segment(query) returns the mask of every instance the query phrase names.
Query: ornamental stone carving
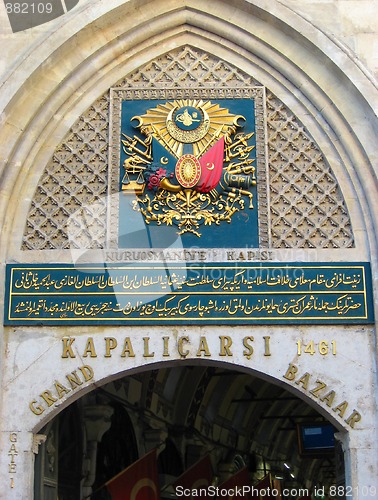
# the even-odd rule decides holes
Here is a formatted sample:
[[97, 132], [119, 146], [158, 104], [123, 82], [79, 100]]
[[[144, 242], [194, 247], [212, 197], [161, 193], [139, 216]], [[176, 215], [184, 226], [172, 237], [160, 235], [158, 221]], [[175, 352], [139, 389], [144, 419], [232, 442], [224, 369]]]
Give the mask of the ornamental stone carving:
[[[355, 245], [350, 218], [343, 196], [330, 166], [310, 134], [288, 108], [266, 88], [266, 99], [262, 110], [267, 136], [266, 158], [264, 162], [269, 169], [259, 168], [259, 238], [261, 247], [282, 248], [350, 248]], [[79, 248], [102, 248], [106, 247], [109, 185], [109, 116], [110, 90], [95, 101], [92, 105], [76, 122], [62, 143], [56, 149], [41, 177], [32, 200], [25, 228], [22, 245], [22, 250], [41, 250]], [[194, 94], [196, 88], [234, 89], [244, 87], [262, 87], [265, 82], [260, 82], [227, 63], [197, 49], [183, 47], [162, 56], [124, 78], [113, 86], [125, 89], [139, 89], [142, 97], [144, 90], [151, 92], [169, 88], [191, 89]], [[82, 206], [86, 206], [86, 216], [71, 225], [69, 238], [67, 232], [67, 223], [71, 215]]]

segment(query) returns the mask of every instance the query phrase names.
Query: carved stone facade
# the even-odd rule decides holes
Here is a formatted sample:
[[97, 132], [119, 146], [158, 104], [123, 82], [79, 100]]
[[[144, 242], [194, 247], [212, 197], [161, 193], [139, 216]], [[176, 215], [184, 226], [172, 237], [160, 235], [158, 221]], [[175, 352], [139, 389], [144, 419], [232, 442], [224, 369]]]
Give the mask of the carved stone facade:
[[[354, 238], [347, 207], [340, 189], [330, 166], [310, 134], [284, 103], [267, 90], [266, 102], [264, 111], [267, 131], [268, 181], [263, 173], [258, 186], [269, 181], [269, 190], [259, 189], [259, 219], [266, 221], [260, 235], [260, 245], [276, 248], [350, 248], [354, 246]], [[104, 248], [106, 244], [108, 178], [109, 116], [109, 91], [94, 102], [90, 108], [79, 118], [55, 153], [46, 167], [32, 200], [22, 245], [22, 250], [39, 250], [77, 248]], [[243, 86], [248, 87], [265, 85], [226, 62], [202, 51], [187, 46], [163, 55], [114, 85], [121, 88], [140, 88], [143, 96], [143, 89], [161, 89], [173, 87], [180, 89], [207, 87], [230, 89]], [[88, 211], [84, 224], [77, 221], [74, 230], [70, 229], [70, 239], [67, 234], [67, 221], [74, 212], [85, 205]]]

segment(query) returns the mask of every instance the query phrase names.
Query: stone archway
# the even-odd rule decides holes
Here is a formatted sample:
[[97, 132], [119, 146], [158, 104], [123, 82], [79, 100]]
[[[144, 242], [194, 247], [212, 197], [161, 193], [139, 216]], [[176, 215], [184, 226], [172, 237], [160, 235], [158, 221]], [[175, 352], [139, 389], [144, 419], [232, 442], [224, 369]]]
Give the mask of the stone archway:
[[[363, 193], [370, 167], [365, 154], [374, 142], [367, 124], [371, 114], [365, 97], [374, 94], [368, 90], [369, 80], [361, 81], [358, 70], [348, 65], [348, 55], [340, 53], [340, 68], [332, 62], [333, 55], [341, 51], [326, 36], [321, 39], [320, 50], [308, 51], [307, 46], [316, 35], [303, 19], [296, 19], [308, 38], [302, 43], [301, 36], [287, 24], [281, 32], [272, 21], [279, 15], [280, 20], [289, 19], [293, 14], [275, 3], [271, 12], [264, 11], [260, 5], [241, 5], [237, 15], [252, 19], [254, 30], [243, 39], [243, 45], [236, 43], [240, 38], [240, 28], [212, 13], [204, 13], [189, 3], [177, 11], [169, 11], [165, 2], [162, 17], [151, 20], [149, 25], [155, 37], [145, 31], [143, 22], [136, 23], [130, 20], [138, 30], [143, 43], [133, 45], [124, 24], [118, 28], [124, 33], [122, 40], [117, 38], [114, 17], [129, 20], [130, 2], [100, 18], [102, 33], [109, 33], [109, 42], [104, 44], [102, 39], [96, 40], [97, 49], [101, 51], [101, 58], [95, 53], [88, 53], [80, 59], [72, 45], [83, 44], [83, 51], [87, 40], [91, 38], [94, 48], [93, 25], [89, 25], [72, 38], [79, 28], [77, 20], [55, 34], [56, 38], [63, 37], [55, 54], [49, 49], [40, 56], [48, 61], [30, 77], [26, 77], [22, 88], [14, 97], [7, 110], [9, 129], [4, 128], [4, 158], [8, 158], [9, 167], [4, 182], [8, 179], [11, 184], [5, 192], [12, 193], [16, 177], [20, 172], [19, 183], [25, 190], [23, 198], [30, 199], [37, 180], [57, 145], [63, 140], [67, 130], [100, 94], [126, 75], [157, 57], [162, 51], [156, 47], [165, 39], [175, 38], [175, 47], [187, 44], [198, 47], [221, 59], [230, 61], [268, 87], [281, 99], [290, 100], [291, 109], [310, 131], [331, 164], [346, 191], [351, 184], [353, 189], [345, 195], [352, 200], [356, 192], [361, 204], [369, 198]], [[11, 202], [4, 212], [17, 230], [12, 237], [14, 244], [12, 254], [20, 249], [20, 236], [23, 232], [23, 220], [9, 211], [15, 205]], [[357, 86], [343, 88], [343, 92], [337, 92], [346, 74]], [[25, 106], [21, 97], [31, 92], [35, 98]], [[357, 231], [364, 227], [363, 216], [359, 213], [360, 221], [353, 221]], [[362, 214], [374, 211], [374, 203], [369, 202], [369, 207], [362, 208]], [[347, 129], [348, 122], [354, 124], [355, 137], [351, 136]], [[66, 69], [58, 63], [63, 58], [72, 62]], [[40, 107], [47, 98], [50, 107]], [[228, 34], [221, 42], [219, 38], [226, 30]], [[328, 123], [332, 123], [332, 132], [328, 133]], [[26, 214], [28, 207], [26, 202], [22, 209]], [[48, 80], [42, 76], [46, 71], [49, 75]], [[147, 46], [143, 36], [151, 40]], [[22, 135], [14, 134], [14, 129], [18, 129]], [[365, 86], [359, 96], [357, 89]], [[52, 73], [57, 75], [55, 80], [51, 78]], [[290, 38], [286, 34], [286, 30], [290, 30]], [[304, 59], [307, 67], [302, 69]], [[19, 164], [24, 166], [19, 173]], [[76, 91], [72, 95], [72, 85]], [[144, 10], [141, 6], [138, 15]], [[269, 35], [269, 44], [265, 39]]]
[[[89, 333], [79, 331], [68, 339], [50, 338], [46, 342], [46, 331], [29, 330], [18, 334], [23, 343], [11, 342], [9, 353], [21, 374], [7, 385], [4, 410], [9, 416], [7, 421], [8, 429], [3, 434], [3, 440], [15, 435], [17, 454], [14, 459], [18, 469], [28, 473], [21, 477], [17, 475], [13, 491], [26, 491], [33, 475], [32, 464], [33, 442], [37, 442], [40, 428], [69, 404], [83, 395], [128, 371], [138, 374], [150, 368], [154, 369], [190, 362], [205, 364], [217, 362], [219, 366], [256, 373], [276, 381], [281, 386], [317, 408], [318, 412], [337, 426], [345, 429], [346, 473], [347, 482], [349, 477], [350, 447], [359, 455], [359, 449], [366, 456], [363, 441], [370, 438], [370, 423], [374, 417], [361, 403], [361, 398], [368, 398], [369, 388], [361, 389], [361, 379], [369, 381], [368, 371], [359, 372], [361, 378], [356, 378], [353, 370], [341, 380], [335, 380], [334, 373], [344, 373], [344, 364], [341, 357], [324, 361], [314, 364], [311, 354], [298, 361], [286, 355], [282, 345], [295, 343], [299, 333], [290, 328], [282, 328], [280, 332], [275, 331], [269, 340], [269, 351], [264, 337], [269, 337], [268, 329], [258, 328], [244, 343], [245, 331], [233, 331], [233, 345], [226, 354], [222, 350], [222, 333], [225, 338], [230, 332], [230, 328], [192, 328], [181, 336], [170, 329], [164, 331], [163, 336], [170, 338], [168, 350], [159, 328], [131, 328], [126, 335], [122, 328], [117, 330], [113, 328], [106, 341], [93, 327]], [[324, 334], [323, 328], [313, 328], [312, 334], [317, 345]], [[37, 356], [37, 361], [29, 362], [25, 353], [34, 345], [32, 357]], [[135, 356], [122, 357], [126, 337], [128, 355], [132, 347]], [[332, 367], [332, 376], [327, 375], [324, 365]], [[19, 422], [23, 422], [23, 429], [18, 432]], [[180, 350], [185, 354], [184, 358], [178, 354]]]
[[[76, 429], [87, 429], [86, 437], [76, 444], [72, 439], [76, 430], [71, 426], [71, 438], [65, 442], [63, 433], [57, 440], [49, 430], [54, 421], [67, 428], [70, 421], [70, 405], [47, 425], [48, 444], [39, 449], [38, 462], [54, 463], [50, 469], [56, 471], [58, 496], [64, 499], [68, 487], [62, 474], [62, 467], [67, 459], [67, 444], [78, 450], [84, 442], [83, 455], [88, 459], [75, 467], [83, 472], [81, 478], [72, 475], [69, 490], [70, 500], [95, 492], [92, 498], [105, 498], [104, 484], [153, 448], [157, 448], [161, 495], [172, 494], [174, 481], [197, 460], [210, 453], [213, 471], [212, 484], [220, 486], [229, 476], [248, 466], [251, 487], [270, 474], [273, 486], [285, 492], [285, 497], [296, 497], [294, 491], [328, 491], [330, 486], [344, 488], [344, 467], [338, 441], [327, 442], [328, 449], [305, 450], [296, 432], [319, 432], [323, 429], [336, 429], [326, 419], [299, 397], [279, 386], [262, 379], [250, 370], [239, 371], [234, 364], [231, 370], [226, 364], [204, 360], [198, 361], [167, 362], [144, 372], [130, 373], [107, 384], [98, 387], [74, 403], [77, 412]], [[39, 465], [36, 469], [35, 481], [39, 484], [41, 473]], [[97, 460], [93, 444], [96, 440]], [[44, 488], [52, 488], [48, 480]]]

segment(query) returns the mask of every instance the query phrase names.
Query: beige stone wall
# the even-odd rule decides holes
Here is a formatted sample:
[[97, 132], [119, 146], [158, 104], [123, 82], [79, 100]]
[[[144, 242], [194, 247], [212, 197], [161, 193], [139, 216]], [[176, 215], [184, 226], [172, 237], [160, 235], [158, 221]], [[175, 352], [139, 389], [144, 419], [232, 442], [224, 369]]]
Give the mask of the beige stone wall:
[[[262, 1], [235, 3], [210, 2], [208, 12], [202, 12], [201, 2], [167, 2], [162, 8], [155, 3], [156, 15], [149, 21], [148, 2], [123, 2], [114, 0], [105, 4], [101, 2], [82, 2], [66, 15], [48, 23], [24, 32], [12, 34], [3, 8], [2, 36], [9, 49], [2, 61], [6, 68], [0, 101], [5, 106], [12, 97], [17, 97], [6, 110], [0, 161], [7, 171], [6, 176], [14, 176], [20, 164], [24, 173], [18, 178], [24, 190], [22, 194], [24, 219], [37, 184], [49, 159], [75, 121], [97, 98], [120, 78], [158, 54], [156, 47], [168, 48], [175, 36], [172, 47], [183, 42], [183, 33], [189, 33], [200, 44], [208, 37], [205, 43], [222, 59], [234, 58], [234, 64], [253, 75], [284, 101], [300, 120], [311, 128], [310, 132], [326, 156], [336, 177], [349, 162], [350, 183], [367, 181], [363, 173], [356, 175], [354, 171], [362, 168], [365, 153], [375, 163], [374, 133], [370, 126], [370, 119], [362, 101], [366, 99], [374, 107], [374, 85], [352, 46], [353, 37], [348, 31], [348, 19], [358, 12], [357, 19], [362, 15], [355, 2], [299, 2], [282, 3]], [[360, 214], [354, 213], [354, 236], [364, 245], [364, 225], [370, 221], [364, 216], [373, 208], [372, 203]], [[333, 134], [340, 135], [348, 151], [330, 136], [327, 145], [308, 121], [309, 116], [318, 121], [320, 136], [329, 124]], [[17, 237], [23, 233], [25, 221], [18, 215], [11, 223], [18, 228], [11, 253], [22, 247]], [[12, 142], [29, 125], [22, 142], [29, 141], [28, 150], [15, 152]], [[363, 146], [361, 152], [348, 137], [348, 127], [343, 121], [351, 123]], [[349, 192], [346, 184], [343, 189], [348, 205], [352, 207], [354, 196], [363, 201], [363, 194]], [[13, 189], [3, 185], [3, 206], [15, 206], [10, 202]], [[147, 53], [148, 28], [154, 35], [148, 42], [154, 44], [155, 52]], [[224, 16], [230, 24], [230, 31], [219, 23], [218, 16]], [[310, 102], [299, 109], [294, 99]], [[354, 8], [340, 11], [341, 4], [353, 4]], [[237, 59], [235, 45], [240, 42], [242, 48]], [[331, 32], [325, 24], [336, 18]], [[343, 89], [344, 81], [351, 92], [348, 97]], [[289, 80], [282, 85], [279, 73]], [[123, 44], [114, 45], [117, 35]], [[349, 33], [347, 45], [341, 38]], [[219, 32], [210, 42], [212, 31]], [[223, 43], [231, 33], [230, 43]], [[251, 22], [247, 21], [244, 11], [250, 16]], [[370, 72], [374, 62], [369, 58]], [[370, 182], [363, 187], [369, 192]], [[212, 49], [208, 43], [218, 44]], [[39, 155], [32, 158], [31, 151]], [[25, 184], [25, 174], [30, 176]], [[163, 40], [169, 36], [169, 44]], [[254, 60], [249, 59], [250, 52]]]
[[376, 77], [378, 76], [378, 10], [377, 3], [373, 0], [338, 0], [334, 1], [324, 0], [306, 0], [300, 1], [294, 0], [285, 0], [284, 3], [295, 12], [299, 13], [327, 35], [345, 47], [345, 49], [351, 51], [351, 57], [356, 57], [362, 65]]
[[[376, 0], [283, 0], [281, 3], [313, 24], [328, 36], [335, 39], [354, 55], [366, 69], [377, 77], [378, 73], [378, 10]], [[39, 27], [16, 34], [12, 34], [5, 7], [2, 3], [0, 9], [0, 36], [3, 47], [6, 42], [7, 48], [1, 59], [1, 73], [5, 72], [25, 50], [29, 46], [46, 33], [54, 32], [63, 20], [59, 18]], [[81, 10], [90, 4], [93, 0], [80, 0], [79, 4], [65, 16], [74, 17]], [[275, 2], [267, 0], [264, 3], [267, 8]], [[100, 13], [100, 7], [95, 9]]]

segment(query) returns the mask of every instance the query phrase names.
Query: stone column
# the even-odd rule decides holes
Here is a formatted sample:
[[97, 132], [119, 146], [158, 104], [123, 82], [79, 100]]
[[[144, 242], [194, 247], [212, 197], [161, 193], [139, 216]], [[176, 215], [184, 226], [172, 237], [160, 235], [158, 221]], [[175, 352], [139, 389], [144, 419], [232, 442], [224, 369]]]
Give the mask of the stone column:
[[34, 482], [34, 453], [36, 444], [34, 434], [31, 432], [11, 430], [13, 431], [3, 431], [0, 436], [0, 447], [2, 451], [0, 458], [0, 481], [1, 485], [0, 498], [8, 500], [19, 500], [32, 499], [34, 496], [33, 488]]
[[374, 428], [370, 430], [355, 430], [349, 433], [337, 433], [336, 437], [341, 443], [344, 452], [346, 493], [345, 498], [351, 498], [354, 500], [362, 500], [368, 498], [377, 498], [378, 494], [378, 455], [377, 434]]
[[94, 405], [84, 407], [84, 421], [86, 432], [86, 451], [83, 466], [83, 472], [85, 476], [82, 483], [82, 494], [83, 498], [89, 497], [92, 493], [92, 487], [95, 480], [96, 472], [97, 447], [105, 432], [110, 428], [112, 415], [114, 411], [112, 407], [105, 405]]
[[144, 437], [145, 451], [146, 453], [156, 448], [158, 454], [165, 449], [165, 442], [167, 438], [168, 434], [167, 430], [163, 429], [147, 429], [143, 431]]

